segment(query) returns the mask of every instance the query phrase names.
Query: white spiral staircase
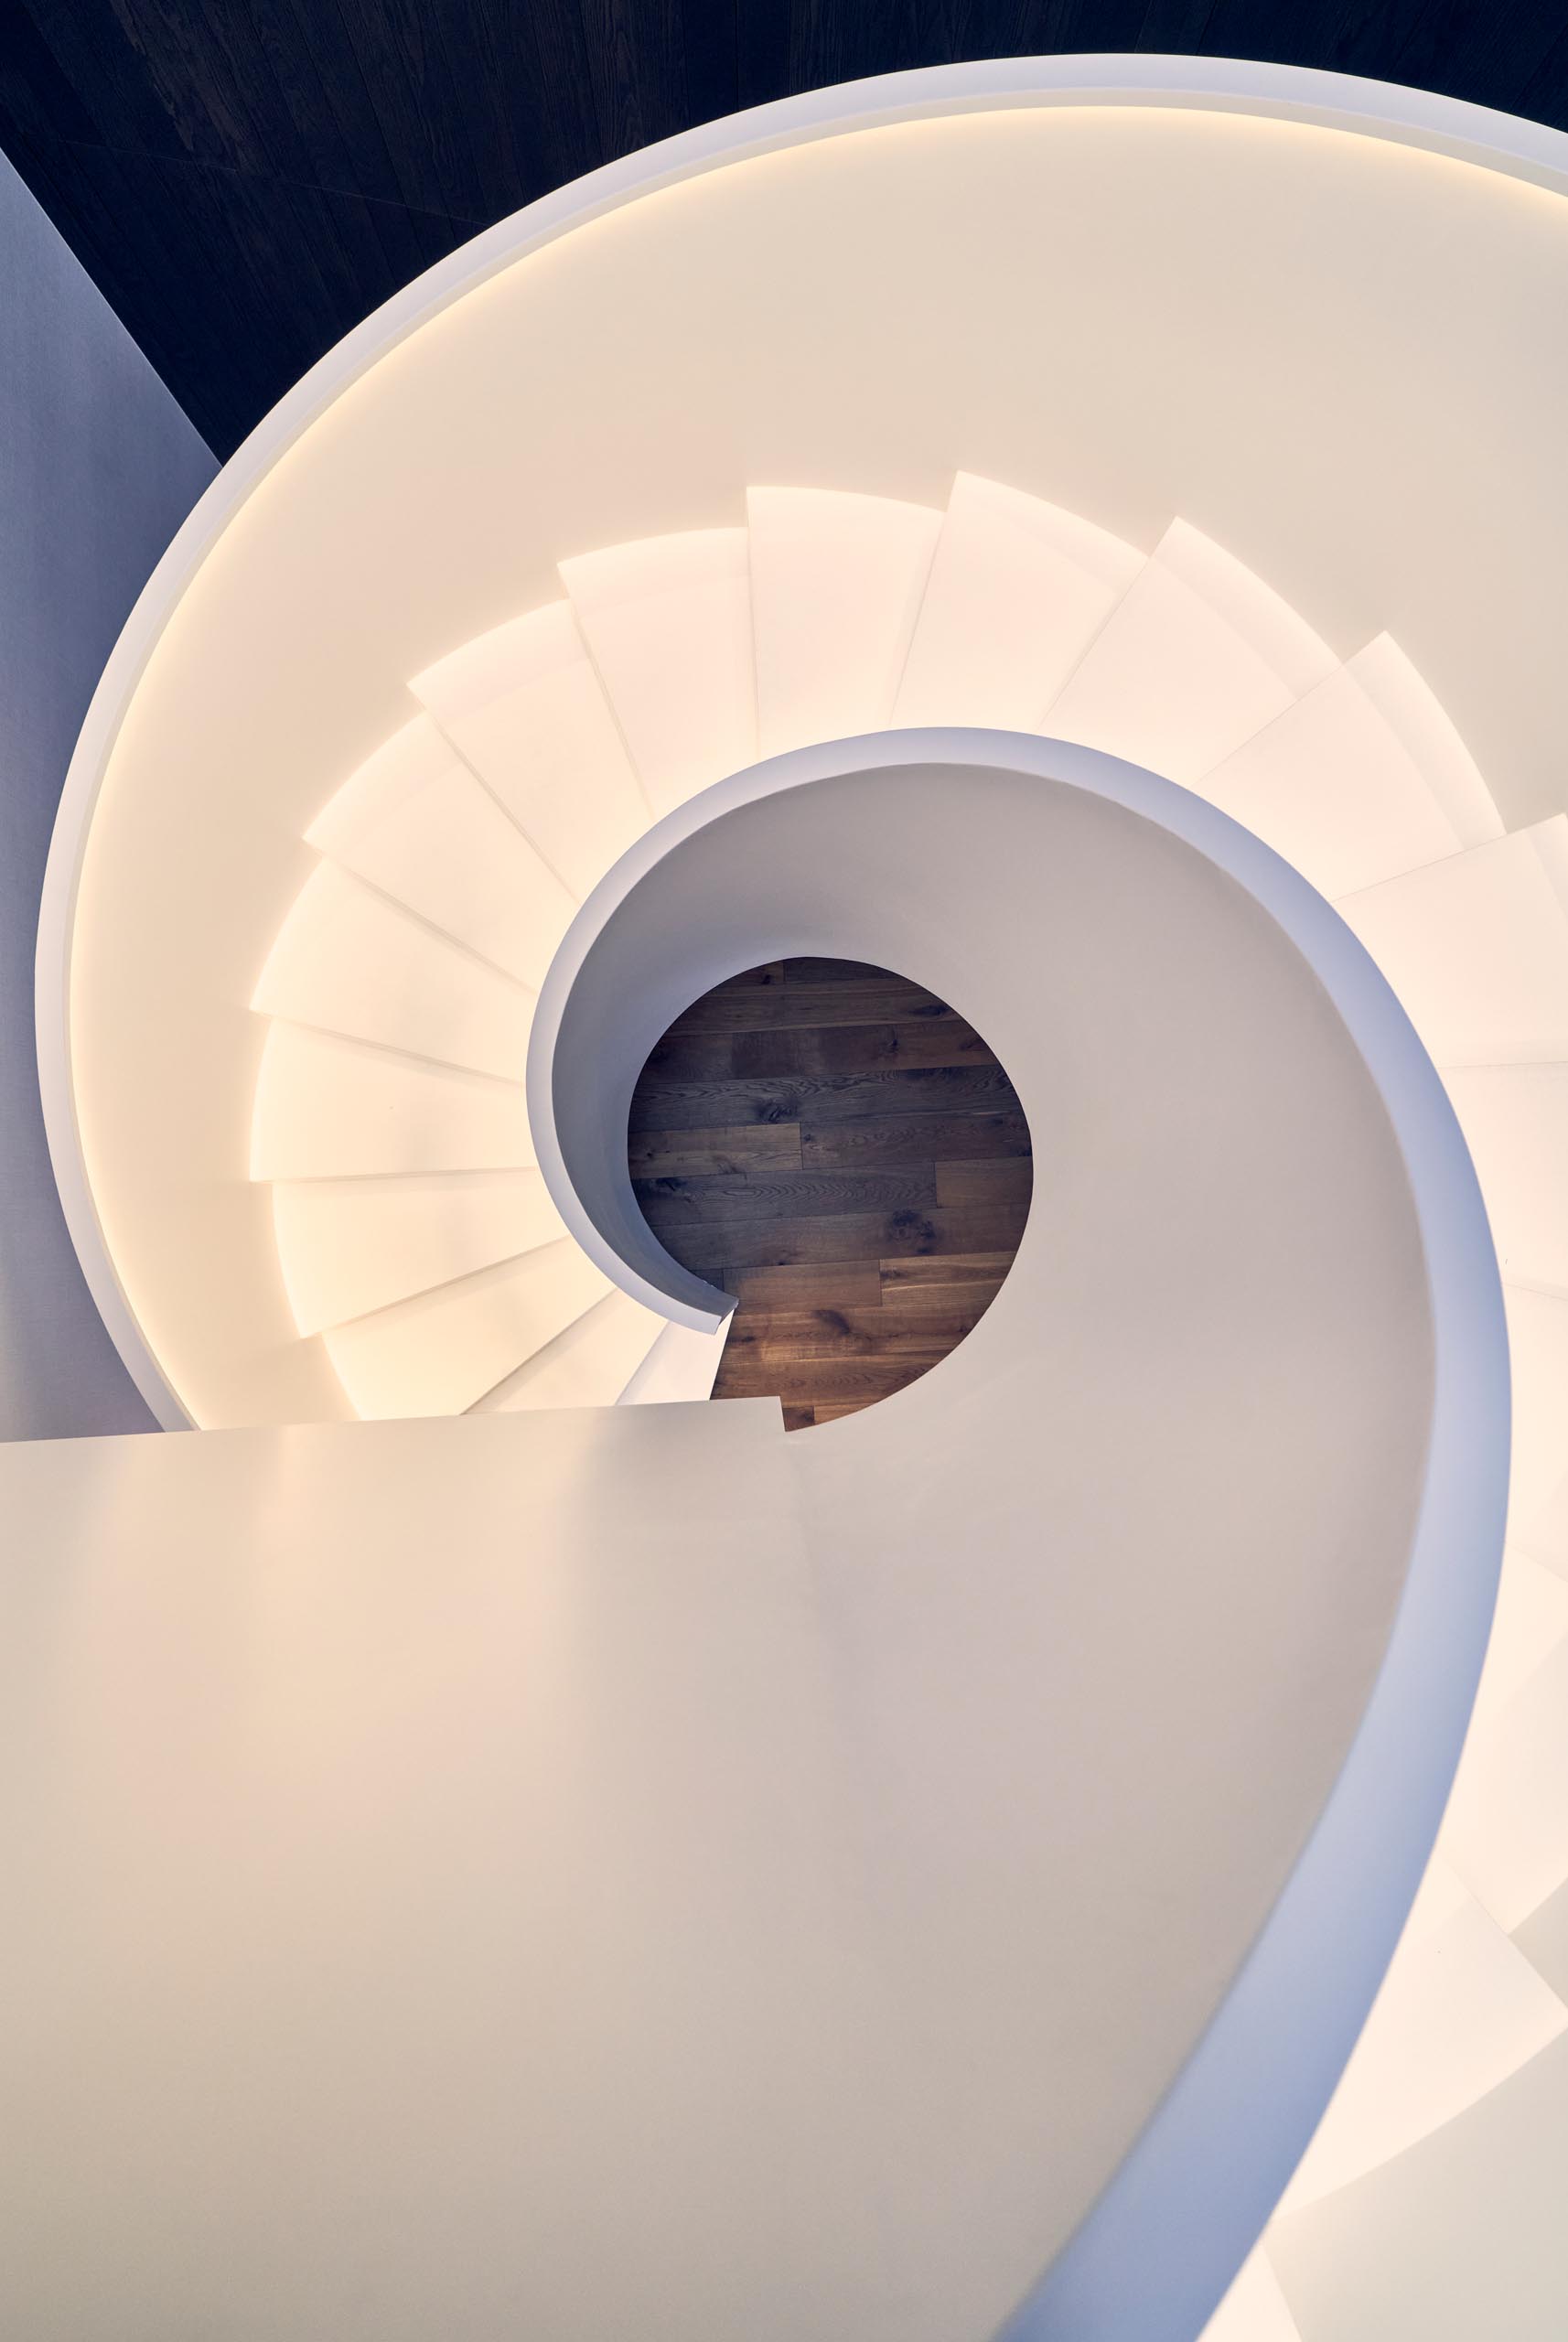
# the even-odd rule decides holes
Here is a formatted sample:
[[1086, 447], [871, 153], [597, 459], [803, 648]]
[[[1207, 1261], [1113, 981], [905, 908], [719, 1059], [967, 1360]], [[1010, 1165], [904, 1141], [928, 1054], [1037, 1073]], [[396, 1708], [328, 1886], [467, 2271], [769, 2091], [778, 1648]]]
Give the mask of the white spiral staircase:
[[[1396, 2156], [1504, 2080], [1568, 2029], [1566, 1923], [1527, 1928], [1568, 1882], [1568, 1593], [1565, 1530], [1542, 1518], [1557, 1488], [1568, 1410], [1568, 816], [1506, 837], [1485, 784], [1440, 705], [1387, 634], [1343, 661], [1262, 580], [1180, 520], [1148, 555], [1036, 497], [960, 473], [945, 512], [846, 491], [753, 488], [744, 527], [674, 534], [564, 562], [564, 597], [451, 652], [410, 682], [422, 711], [342, 784], [308, 831], [320, 857], [270, 954], [252, 1004], [271, 1020], [256, 1094], [251, 1173], [272, 1185], [280, 1261], [301, 1335], [320, 1334], [356, 1412], [383, 1417], [705, 1396], [723, 1339], [672, 1325], [618, 1289], [570, 1238], [532, 1161], [522, 1077], [536, 990], [581, 901], [654, 819], [757, 757], [903, 725], [983, 725], [1073, 739], [1166, 773], [1254, 830], [1334, 901], [1388, 975], [1445, 1078], [1479, 1169], [1507, 1281], [1516, 1387], [1513, 1524], [1491, 1660], [1444, 1843], [1371, 2025], [1282, 2218]], [[1266, 2250], [1215, 2331], [1264, 2342]]]
[[[1275, 587], [1180, 516], [1145, 547], [1016, 487], [960, 469], [944, 507], [861, 491], [866, 470], [822, 466], [837, 486], [727, 484], [723, 522], [602, 543], [553, 543], [561, 592], [461, 642], [422, 641], [395, 726], [380, 706], [371, 754], [359, 736], [303, 835], [285, 841], [304, 876], [264, 951], [245, 1043], [224, 1044], [250, 1123], [231, 1176], [268, 1195], [271, 1219], [250, 1247], [257, 1287], [279, 1273], [301, 1351], [328, 1361], [332, 1412], [368, 1419], [524, 1413], [705, 1398], [725, 1338], [645, 1306], [568, 1228], [547, 1183], [523, 1080], [536, 1004], [560, 945], [603, 879], [667, 815], [761, 759], [892, 731], [959, 727], [1083, 744], [1167, 777], [1254, 833], [1331, 901], [1387, 979], [1437, 1069], [1473, 1155], [1504, 1279], [1514, 1394], [1509, 1534], [1493, 1637], [1455, 1793], [1432, 1864], [1374, 2010], [1326, 2119], [1256, 2251], [1208, 2329], [1209, 2342], [1364, 2342], [1336, 2271], [1379, 2263], [1381, 2306], [1424, 2298], [1419, 2207], [1491, 2172], [1525, 2165], [1568, 2133], [1568, 813], [1508, 827], [1453, 722], [1390, 629], [1341, 655]], [[135, 1325], [179, 1398], [177, 1368], [158, 1348], [158, 1282], [118, 1259]], [[234, 1313], [236, 1376], [280, 1348]], [[1568, 2269], [1520, 2331], [1536, 2342], [1568, 2302]], [[851, 1423], [811, 1435], [850, 1471]], [[1035, 1219], [1049, 1219], [1051, 1181], [1037, 1171]], [[1530, 2105], [1510, 2129], [1508, 2092]]]
[[[1389, 973], [1441, 1066], [1465, 1069], [1455, 1100], [1484, 1160], [1489, 1129], [1516, 1178], [1521, 1159], [1502, 1131], [1529, 1122], [1538, 1185], [1513, 1207], [1551, 1222], [1551, 1075], [1514, 1069], [1568, 1049], [1568, 817], [1507, 842], [1486, 788], [1441, 708], [1387, 635], [1343, 662], [1263, 584], [1190, 526], [1176, 521], [1150, 556], [1038, 499], [961, 473], [945, 513], [851, 492], [751, 489], [745, 528], [684, 532], [564, 562], [566, 596], [450, 653], [410, 683], [424, 710], [343, 783], [307, 833], [322, 857], [274, 943], [252, 1004], [273, 1020], [257, 1088], [251, 1173], [272, 1184], [280, 1259], [301, 1335], [321, 1335], [356, 1412], [368, 1416], [616, 1402], [666, 1328], [575, 1252], [533, 1166], [521, 1080], [536, 989], [579, 903], [652, 820], [760, 755], [903, 725], [986, 725], [1079, 740], [1168, 774], [1254, 829], [1337, 903]], [[1521, 1232], [1520, 1283], [1541, 1281], [1534, 1236]], [[713, 1356], [692, 1345], [688, 1366], [711, 1380]]]

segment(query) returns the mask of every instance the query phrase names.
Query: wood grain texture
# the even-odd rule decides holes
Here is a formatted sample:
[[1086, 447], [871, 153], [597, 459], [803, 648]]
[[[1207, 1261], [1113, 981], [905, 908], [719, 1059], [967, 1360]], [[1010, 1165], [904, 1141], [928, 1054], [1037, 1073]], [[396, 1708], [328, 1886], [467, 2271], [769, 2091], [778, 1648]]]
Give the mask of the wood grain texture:
[[895, 974], [850, 962], [800, 960], [746, 972], [693, 1004], [652, 1051], [635, 1092], [627, 1141], [635, 1192], [650, 1225], [674, 1258], [737, 1297], [714, 1396], [779, 1396], [789, 1430], [811, 1428], [886, 1397], [937, 1364], [972, 1329], [1006, 1277], [1029, 1210], [1034, 1178], [1028, 1129], [1011, 1083], [982, 1037], [935, 996]]
[[1458, 7], [1406, 0], [1378, 8], [1331, 0], [974, 0], [938, 6], [900, 0], [15, 0], [0, 11], [0, 146], [214, 450], [226, 457], [309, 365], [400, 287], [475, 233], [551, 190], [638, 147], [745, 107], [847, 80], [921, 66], [1041, 52], [1181, 51], [1311, 66], [1417, 86], [1568, 127], [1568, 45], [1557, 0], [1510, 0], [1507, 7]]

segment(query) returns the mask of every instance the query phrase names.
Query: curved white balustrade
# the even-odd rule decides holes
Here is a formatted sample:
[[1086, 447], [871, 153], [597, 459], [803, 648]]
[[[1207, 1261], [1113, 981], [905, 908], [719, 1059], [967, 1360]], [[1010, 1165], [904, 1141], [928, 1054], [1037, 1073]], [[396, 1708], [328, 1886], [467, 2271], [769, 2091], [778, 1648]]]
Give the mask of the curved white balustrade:
[[[672, 1267], [633, 1223], [621, 1137], [630, 1082], [673, 1006], [759, 950], [914, 960], [1004, 1052], [1032, 1123], [1057, 1133], [1012, 1273], [976, 1332], [920, 1383], [746, 1470], [720, 1407], [702, 1468], [670, 1479], [644, 1445], [618, 1605], [604, 1486], [572, 1488], [585, 1418], [561, 1416], [561, 1462], [500, 1477], [501, 1450], [477, 1447], [451, 1599], [419, 1594], [424, 1514], [464, 1454], [428, 1438], [495, 1427], [426, 1424], [421, 1488], [390, 1469], [370, 1542], [344, 1494], [363, 1478], [341, 1429], [292, 1462], [293, 1486], [344, 1548], [327, 1601], [351, 1585], [348, 1724], [310, 1756], [311, 1814], [358, 1816], [351, 1888], [295, 1947], [304, 1881], [283, 1862], [267, 1993], [255, 1996], [229, 1917], [249, 1907], [252, 1842], [295, 1844], [293, 1803], [246, 1736], [258, 1701], [288, 1703], [295, 1624], [270, 1542], [288, 1526], [270, 1490], [289, 1457], [256, 1434], [222, 1434], [174, 1566], [121, 1586], [115, 1648], [84, 1655], [64, 1737], [25, 1742], [51, 1812], [73, 1817], [124, 1744], [123, 1664], [168, 1643], [179, 1576], [250, 1490], [242, 1603], [285, 1625], [281, 1655], [264, 1629], [237, 1724], [174, 1703], [170, 1741], [197, 1782], [252, 1783], [249, 1828], [225, 1854], [204, 1811], [181, 1807], [222, 1918], [205, 1937], [213, 1999], [274, 2049], [295, 2020], [337, 2046], [290, 2085], [314, 2169], [343, 2058], [374, 2075], [391, 2117], [364, 2159], [372, 2191], [400, 2186], [408, 2106], [384, 1993], [349, 1980], [409, 1885], [373, 1784], [435, 1779], [443, 1900], [420, 1934], [434, 1973], [497, 1928], [509, 1958], [467, 1960], [460, 2040], [482, 2024], [523, 2138], [475, 2222], [461, 2275], [440, 2196], [405, 2201], [389, 2259], [415, 2299], [444, 2272], [460, 2330], [483, 2333], [477, 2271], [524, 2326], [609, 2342], [633, 2282], [692, 2331], [937, 2342], [951, 2333], [1188, 2342], [1243, 2257], [1305, 2143], [1373, 1993], [1436, 1827], [1485, 1641], [1506, 1499], [1506, 1335], [1485, 1218], [1456, 1123], [1406, 1019], [1347, 928], [1270, 849], [1190, 794], [1084, 747], [985, 732], [920, 731], [792, 752], [686, 800], [622, 858], [581, 911], [540, 997], [528, 1069], [540, 1162], [572, 1230], [618, 1159], [593, 1249], [563, 1237], [332, 1328], [325, 1338], [362, 1410], [555, 1407], [599, 1390], [611, 1355], [627, 1396], [657, 1318], [619, 1289]], [[162, 2154], [145, 2177], [152, 2244], [118, 2256], [120, 2304], [157, 2300], [197, 2207], [255, 2277], [265, 2315], [293, 2318], [291, 2279], [269, 2264], [254, 2098], [233, 2128], [199, 2071], [178, 2060]], [[640, 1750], [637, 1719], [694, 1703], [714, 1752], [746, 1780], [814, 1785], [748, 1849], [694, 1847], [683, 1756]], [[564, 2224], [545, 2140], [565, 2135], [569, 2167], [616, 2173], [612, 2229], [645, 2195], [682, 2249], [660, 2280], [633, 2241], [582, 2275], [584, 2205]], [[315, 2246], [317, 2317], [346, 2342], [386, 2315], [359, 2275], [362, 2231], [348, 2218]], [[784, 2055], [774, 2001], [779, 1864], [811, 1915], [795, 2049]], [[97, 2170], [114, 2173], [136, 2067], [96, 2081]], [[227, 1606], [181, 1629], [182, 1669], [233, 1666]], [[165, 1864], [166, 1804], [135, 1777], [124, 1815], [131, 1843]], [[70, 1960], [41, 1991], [51, 2025], [97, 2032]], [[821, 2215], [764, 2208], [817, 2205], [826, 2175], [854, 2216], [824, 2253]], [[581, 2075], [596, 2014], [616, 2046], [608, 2096]], [[712, 2079], [736, 2070], [751, 2144], [738, 2154]], [[73, 2153], [69, 2118], [45, 2156], [46, 2230]], [[458, 1823], [450, 1786], [478, 1779], [487, 1749], [498, 1788]], [[478, 2122], [466, 2046], [446, 2122]], [[608, 1486], [628, 1451], [609, 1430], [587, 1440]], [[525, 1869], [490, 1921], [482, 1915], [514, 1846]], [[198, 2197], [184, 2180], [220, 2136], [220, 2172]], [[50, 2249], [17, 2241], [29, 2286], [46, 2282]], [[474, 1651], [475, 1606], [497, 1621], [503, 1649]], [[559, 1804], [572, 1818], [564, 1847], [531, 1818]], [[681, 1929], [701, 1910], [697, 1993]], [[672, 1543], [685, 1595], [660, 1604]], [[982, 1535], [969, 1466], [987, 1458]], [[122, 1924], [102, 1954], [122, 1990]], [[585, 2009], [584, 1971], [619, 2002]], [[734, 1831], [724, 1781], [703, 1804]], [[769, 1524], [748, 1570], [753, 1505]]]
[[[1340, 905], [1434, 1055], [1474, 1152], [1505, 1272], [1516, 1405], [1510, 1542], [1493, 1648], [1433, 1888], [1301, 2180], [1214, 2328], [1216, 2342], [1384, 2340], [1401, 2300], [1434, 2342], [1472, 2342], [1427, 2275], [1421, 2175], [1453, 2223], [1481, 2153], [1514, 2174], [1520, 2251], [1533, 2272], [1518, 2342], [1555, 2342], [1568, 2296], [1543, 2253], [1528, 2161], [1568, 2109], [1558, 2011], [1568, 2003], [1568, 1750], [1560, 1730], [1568, 1555], [1568, 1223], [1560, 1090], [1568, 1067], [1568, 847], [1547, 702], [1560, 398], [1539, 322], [1561, 277], [1561, 141], [1444, 102], [1264, 68], [1127, 58], [981, 67], [808, 99], [625, 165], [483, 240], [355, 338], [234, 463], [148, 593], [83, 736], [40, 948], [40, 1014], [61, 1189], [116, 1335], [169, 1422], [608, 1404], [704, 1395], [717, 1360], [725, 1298], [615, 1244], [587, 1258], [548, 1199], [521, 1080], [539, 992], [578, 908], [658, 819], [755, 758], [889, 725], [976, 725], [1066, 736], [1138, 757], [1234, 815]], [[1402, 482], [1450, 478], [1424, 419], [1456, 404], [1508, 417], [1484, 512], [1463, 488], [1413, 502]], [[597, 387], [603, 316], [636, 320], [640, 400]], [[1017, 252], [994, 223], [1017, 209], [1090, 229]], [[360, 368], [354, 434], [306, 428]], [[70, 966], [73, 1089], [53, 1028]], [[1483, 750], [1495, 803], [1443, 702]], [[735, 939], [731, 967], [767, 954], [757, 935]], [[1358, 2285], [1385, 2323], [1355, 2326]], [[243, 530], [222, 532], [264, 471]]]
[[[681, 1300], [686, 1284], [638, 1219], [614, 1145], [645, 1050], [676, 1004], [725, 974], [747, 951], [843, 954], [852, 935], [888, 964], [915, 963], [998, 1041], [1033, 1126], [1053, 1129], [1024, 1244], [984, 1327], [918, 1388], [884, 1405], [854, 1438], [803, 1441], [798, 1467], [812, 1542], [904, 1605], [908, 1639], [943, 1577], [921, 1557], [946, 1555], [992, 1625], [1018, 1629], [1023, 1596], [993, 1586], [963, 1529], [970, 1491], [941, 1460], [950, 1444], [983, 1440], [990, 1461], [986, 1549], [996, 1568], [1036, 1555], [1044, 1520], [1055, 1585], [1077, 1584], [1070, 1524], [1099, 1520], [1096, 1569], [1121, 1585], [1105, 1493], [1111, 1456], [1090, 1420], [1098, 1393], [1146, 1498], [1186, 1481], [1165, 1436], [1197, 1437], [1182, 1380], [1211, 1424], [1232, 1422], [1208, 1341], [1217, 1323], [1232, 1365], [1251, 1376], [1266, 1351], [1230, 1268], [1274, 1327], [1294, 1324], [1309, 1348], [1327, 1328], [1284, 1295], [1283, 1238], [1294, 1271], [1369, 1277], [1372, 1265], [1339, 1179], [1353, 1114], [1305, 1100], [1319, 1060], [1300, 1027], [1273, 1063], [1327, 1148], [1287, 1136], [1283, 1098], [1251, 1092], [1246, 1127], [1269, 1130], [1267, 1166], [1228, 1122], [1217, 1090], [1261, 1080], [1244, 1035], [1253, 1010], [1283, 1028], [1282, 1000], [1251, 960], [1239, 1011], [1189, 994], [1195, 960], [1240, 948], [1219, 901], [1188, 896], [1175, 868], [1144, 897], [1142, 827], [1158, 822], [1253, 888], [1304, 950], [1377, 1066], [1420, 1197], [1446, 1119], [1424, 1124], [1409, 1027], [1391, 1017], [1387, 1057], [1369, 1043], [1380, 997], [1372, 972], [1324, 907], [1253, 840], [1147, 776], [1062, 745], [976, 732], [924, 731], [804, 751], [742, 775], [671, 815], [617, 867], [577, 919], [542, 996], [531, 1052], [530, 1091], [541, 1162], [566, 1221], [623, 1282]], [[1341, 1964], [1346, 1914], [1388, 1891], [1390, 1850], [1371, 1854], [1391, 1736], [1418, 1746], [1423, 1730], [1409, 1708], [1395, 1729], [1372, 1723], [1339, 1784], [1346, 1837], [1326, 1820], [1237, 1993], [1133, 2155], [1008, 2335], [1187, 2333], [1224, 2206], [1267, 2205], [1271, 2153], [1293, 2164], [1318, 2111], [1300, 2096], [1317, 2033], [1357, 1966]], [[1478, 1910], [1478, 1976], [1455, 1990], [1451, 1940], [1436, 2006], [1444, 2017], [1485, 2013], [1434, 2090], [1421, 2052], [1434, 1997], [1408, 1970], [1360, 2067], [1362, 2164], [1402, 2143], [1551, 2040], [1568, 2012]], [[1466, 1308], [1439, 1339], [1437, 1456], [1487, 1418], [1485, 1326]], [[1282, 1361], [1270, 1358], [1267, 1392], [1254, 1391], [1244, 1449], [1225, 1436], [1235, 1503], [1267, 1454]], [[1416, 1563], [1394, 1649], [1465, 1611], [1460, 1571], [1426, 1613]], [[1440, 1296], [1466, 1224], [1441, 1210], [1429, 1270]], [[930, 1756], [978, 1796], [980, 1772], [940, 1739], [934, 1709]], [[1426, 1534], [1445, 1538], [1460, 1491], [1448, 1483], [1425, 1511]], [[1334, 1271], [1316, 1250], [1324, 1204], [1347, 1249]], [[1394, 1896], [1369, 1975], [1368, 1996], [1403, 1913]], [[1083, 1911], [1063, 1853], [1051, 1855], [1066, 1905]], [[1129, 1621], [1125, 1667], [1134, 1672], [1153, 1652]], [[1228, 1268], [1214, 1249], [1213, 1212], [1239, 1247]], [[1293, 1439], [1308, 1435], [1300, 1390], [1284, 1404]], [[1243, 2217], [1227, 2236], [1233, 2264], [1252, 2240]], [[1126, 1991], [1157, 2000], [1162, 1988], [1145, 1967]], [[1099, 2043], [1099, 2088], [1112, 2094], [1114, 2057]], [[1118, 812], [1097, 833], [1078, 795]], [[1063, 2099], [1083, 2102], [1059, 2044]], [[1122, 1812], [1106, 1832], [1125, 1849], [1130, 1823]], [[1080, 1508], [1079, 1470], [1100, 1493]], [[1268, 1573], [1287, 1565], [1276, 1531]]]

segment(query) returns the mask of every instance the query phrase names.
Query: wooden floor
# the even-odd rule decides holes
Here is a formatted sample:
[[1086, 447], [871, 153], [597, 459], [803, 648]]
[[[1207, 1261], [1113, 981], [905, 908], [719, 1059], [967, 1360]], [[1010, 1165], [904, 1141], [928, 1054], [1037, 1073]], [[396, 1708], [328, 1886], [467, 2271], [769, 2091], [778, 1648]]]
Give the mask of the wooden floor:
[[674, 1258], [738, 1297], [714, 1396], [779, 1395], [790, 1430], [851, 1413], [899, 1389], [939, 1362], [976, 1323], [1006, 1275], [1022, 1232], [1033, 1187], [1029, 1131], [1011, 1083], [981, 1037], [935, 996], [899, 976], [859, 963], [800, 958], [755, 969], [714, 990], [682, 1016], [653, 1052], [639, 1081], [629, 1118], [628, 1165], [646, 1219]]

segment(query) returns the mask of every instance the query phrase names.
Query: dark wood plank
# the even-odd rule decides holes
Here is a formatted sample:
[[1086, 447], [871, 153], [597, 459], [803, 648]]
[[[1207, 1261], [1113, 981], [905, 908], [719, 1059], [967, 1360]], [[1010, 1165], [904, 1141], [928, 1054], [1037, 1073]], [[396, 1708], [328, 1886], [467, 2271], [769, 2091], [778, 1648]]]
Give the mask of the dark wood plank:
[[927, 1211], [938, 1203], [938, 1166], [918, 1164], [886, 1172], [762, 1174], [634, 1180], [634, 1192], [650, 1224], [660, 1230], [702, 1224], [905, 1210]]
[[[878, 1262], [886, 1258], [1015, 1250], [1026, 1217], [1023, 1207], [1008, 1205], [987, 1208], [935, 1208], [928, 1212], [831, 1215], [801, 1220], [760, 1220], [681, 1230], [679, 1256], [699, 1274], [722, 1277], [731, 1291], [730, 1274], [749, 1268], [858, 1259]], [[669, 1231], [660, 1231], [660, 1241], [668, 1243]]]
[[848, 1120], [824, 1125], [801, 1119], [801, 1167], [816, 1174], [833, 1170], [864, 1173], [897, 1165], [939, 1161], [944, 1154], [962, 1151], [966, 1158], [1026, 1156], [1031, 1149], [1027, 1123], [1020, 1111], [964, 1115], [899, 1115], [882, 1120]]
[[800, 1308], [844, 1305], [870, 1307], [879, 1305], [883, 1287], [879, 1265], [862, 1257], [843, 1262], [757, 1268], [737, 1272], [733, 1281], [725, 1280], [726, 1289], [735, 1294], [741, 1309]]
[[993, 1062], [902, 1069], [886, 1068], [843, 1074], [735, 1080], [693, 1080], [660, 1078], [639, 1087], [639, 1126], [642, 1131], [703, 1128], [717, 1124], [732, 1127], [749, 1123], [807, 1123], [815, 1128], [918, 1115], [991, 1114], [1016, 1107], [1015, 1094], [1004, 1069]]
[[715, 1385], [715, 1396], [777, 1396], [787, 1404], [815, 1404], [821, 1400], [870, 1403], [901, 1390], [935, 1362], [888, 1358], [841, 1359], [813, 1358], [758, 1362], [754, 1370], [744, 1365], [730, 1367], [728, 1344]]
[[885, 1259], [880, 1264], [882, 1306], [887, 1308], [921, 1310], [932, 1305], [932, 1295], [957, 1295], [971, 1287], [994, 1293], [1008, 1273], [1014, 1257], [1011, 1249], [992, 1253], [970, 1255], [940, 1254]]
[[1033, 1159], [1026, 1155], [991, 1159], [938, 1162], [934, 1167], [936, 1200], [944, 1205], [984, 1204], [1005, 1201], [1028, 1201], [1033, 1192]]
[[809, 1309], [749, 1308], [730, 1335], [729, 1347], [736, 1351], [752, 1350], [764, 1359], [836, 1357], [918, 1357], [934, 1364], [970, 1332], [989, 1305], [994, 1288], [969, 1285], [929, 1288], [924, 1306], [903, 1305], [890, 1315], [879, 1306], [866, 1308], [849, 1304]]
[[861, 982], [826, 982], [769, 988], [721, 985], [687, 1010], [670, 1028], [672, 1033], [886, 1023], [953, 1015], [935, 995], [896, 978], [882, 976]]
[[742, 1125], [649, 1130], [628, 1138], [628, 1165], [634, 1177], [698, 1176], [712, 1174], [725, 1176], [750, 1170], [786, 1171], [801, 1167], [800, 1136], [798, 1123], [757, 1123]]

